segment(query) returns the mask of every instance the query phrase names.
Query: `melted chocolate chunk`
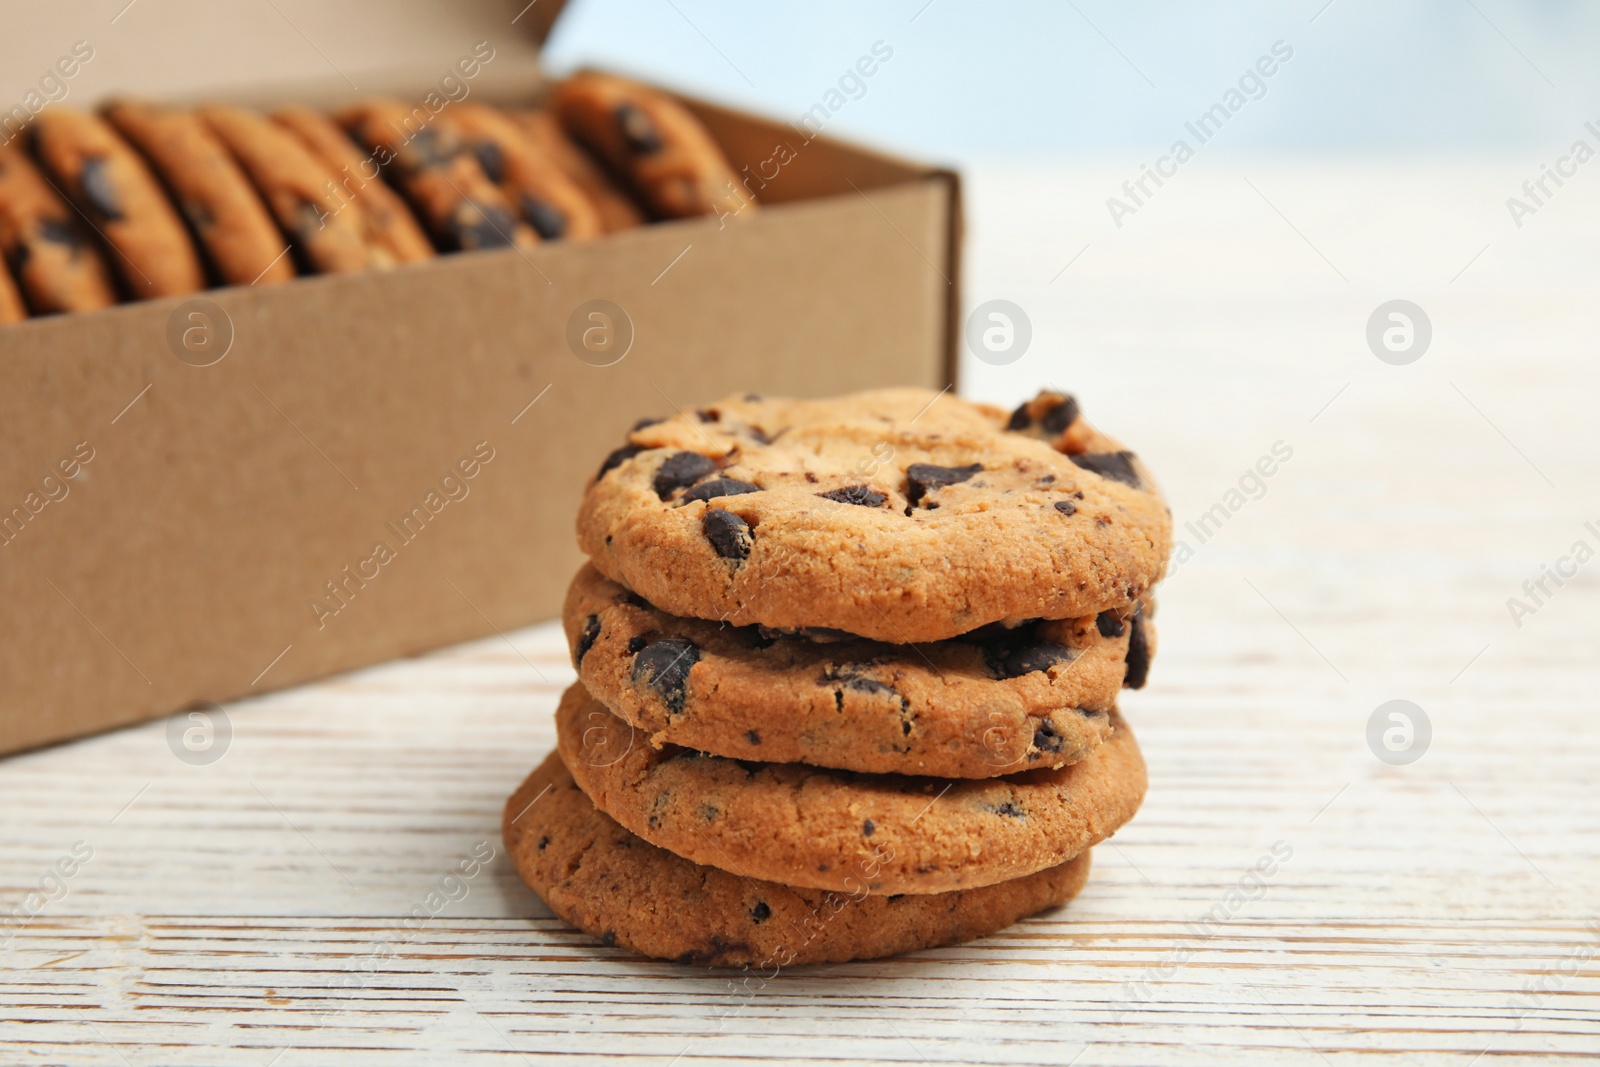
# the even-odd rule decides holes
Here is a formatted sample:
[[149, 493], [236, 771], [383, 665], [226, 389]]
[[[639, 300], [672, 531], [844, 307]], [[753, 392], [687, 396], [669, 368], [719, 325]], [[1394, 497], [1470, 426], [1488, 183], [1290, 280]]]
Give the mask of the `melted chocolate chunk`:
[[1066, 431], [1077, 419], [1080, 413], [1079, 405], [1074, 397], [1066, 396], [1041, 419], [1040, 425], [1045, 432], [1052, 437], [1057, 436]]
[[1138, 689], [1146, 685], [1151, 659], [1151, 654], [1141, 608], [1132, 616], [1124, 682], [1124, 687]]
[[754, 730], [749, 730], [745, 735], [747, 742], [753, 746], [759, 746], [762, 742], [759, 732]]
[[461, 205], [454, 211], [446, 225], [447, 237], [458, 250], [467, 251], [511, 246], [515, 221], [509, 212], [496, 205], [480, 205], [464, 197]]
[[574, 667], [580, 666], [584, 657], [593, 646], [601, 631], [601, 625], [598, 616], [591, 614], [586, 619], [573, 651]]
[[1077, 510], [1076, 506], [1072, 501], [1062, 500], [1054, 503], [1054, 508], [1059, 512], [1065, 516], [1072, 516]]
[[682, 713], [687, 697], [686, 689], [691, 669], [700, 657], [700, 651], [693, 643], [683, 638], [672, 637], [660, 639], [646, 645], [636, 656], [631, 675], [634, 684], [647, 686], [658, 694], [671, 712]]
[[758, 901], [756, 905], [750, 909], [750, 913], [751, 919], [754, 924], [759, 924], [767, 920], [771, 915], [771, 910], [769, 905], [763, 901]]
[[1061, 751], [1066, 740], [1055, 731], [1054, 725], [1047, 720], [1036, 727], [1033, 739], [1033, 746], [1041, 752], [1052, 753], [1057, 753]]
[[716, 478], [696, 486], [681, 498], [681, 503], [710, 500], [716, 498], [747, 494], [761, 491], [760, 487], [751, 483], [736, 479], [726, 478]]
[[641, 155], [654, 154], [662, 149], [663, 141], [652, 120], [637, 106], [624, 103], [616, 108], [614, 114], [618, 129], [629, 151]]
[[914, 506], [930, 491], [966, 481], [984, 469], [977, 463], [962, 467], [944, 467], [923, 463], [909, 465], [907, 472], [908, 485], [906, 493], [909, 503]]
[[1107, 610], [1099, 613], [1096, 618], [1097, 628], [1102, 637], [1110, 638], [1120, 636], [1123, 632], [1124, 627], [1122, 621], [1115, 612]]
[[1025, 430], [1031, 425], [1032, 421], [1029, 411], [1029, 404], [1025, 402], [1013, 411], [1007, 423], [1006, 430], [1014, 432]]
[[544, 851], [550, 843], [550, 838], [542, 835], [536, 846], [537, 851]]
[[643, 449], [633, 445], [627, 444], [613, 451], [607, 456], [596, 476], [597, 481], [603, 477], [606, 473], [639, 454]]
[[883, 505], [887, 501], [887, 496], [863, 485], [844, 487], [815, 495], [820, 497], [841, 503], [876, 508]]
[[1006, 801], [994, 806], [986, 806], [988, 810], [999, 816], [1021, 819], [1025, 819], [1027, 816], [1025, 811], [1010, 801]]
[[654, 479], [653, 486], [660, 499], [666, 500], [678, 489], [687, 488], [716, 470], [716, 464], [706, 456], [692, 452], [678, 452], [668, 458], [659, 469]]
[[498, 144], [486, 140], [474, 142], [471, 147], [474, 156], [490, 181], [497, 185], [504, 183], [506, 170], [504, 153]]
[[567, 218], [558, 208], [527, 193], [520, 193], [518, 200], [518, 206], [525, 221], [545, 240], [558, 240], [565, 234], [567, 227]]
[[1134, 454], [1128, 450], [1108, 453], [1085, 453], [1068, 457], [1079, 467], [1138, 489], [1142, 488], [1142, 483], [1133, 465]]
[[868, 819], [863, 821], [862, 834], [869, 837], [875, 833], [876, 826], [874, 820]]
[[419, 169], [423, 169], [448, 163], [458, 154], [459, 148], [447, 138], [441, 136], [438, 130], [424, 128], [417, 131], [402, 149], [408, 157], [403, 165]]
[[112, 183], [108, 165], [104, 157], [92, 156], [84, 161], [79, 178], [79, 188], [82, 196], [94, 213], [107, 222], [121, 221], [124, 216]]
[[630, 654], [636, 654], [650, 643], [650, 637], [639, 635], [630, 639], [626, 648]]
[[1073, 649], [1060, 644], [1035, 640], [1023, 633], [997, 643], [985, 650], [985, 660], [995, 678], [1001, 680], [1018, 677], [1032, 672], [1043, 671], [1056, 664], [1071, 661], [1075, 656]]
[[702, 531], [719, 556], [726, 559], [743, 560], [748, 557], [753, 540], [749, 525], [738, 515], [723, 509], [709, 508], [702, 518]]
[[84, 244], [82, 235], [69, 219], [61, 218], [45, 218], [38, 221], [38, 236], [45, 241], [65, 246], [75, 251], [81, 248]]

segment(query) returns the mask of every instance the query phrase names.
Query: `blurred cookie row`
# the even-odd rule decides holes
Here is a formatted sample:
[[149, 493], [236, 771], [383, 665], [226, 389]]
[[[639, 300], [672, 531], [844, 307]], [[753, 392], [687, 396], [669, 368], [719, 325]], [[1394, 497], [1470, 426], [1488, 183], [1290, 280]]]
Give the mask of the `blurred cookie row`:
[[556, 85], [545, 110], [512, 111], [465, 100], [433, 111], [396, 100], [371, 100], [331, 114], [294, 106], [263, 113], [232, 106], [171, 107], [135, 102], [115, 102], [99, 114], [53, 106], [37, 116], [26, 135], [0, 147], [0, 322], [193, 292], [215, 285], [277, 284], [300, 275], [390, 268], [445, 253], [564, 240], [585, 241], [653, 220], [748, 211], [755, 202], [703, 125], [682, 105], [653, 89], [612, 76], [584, 72]]

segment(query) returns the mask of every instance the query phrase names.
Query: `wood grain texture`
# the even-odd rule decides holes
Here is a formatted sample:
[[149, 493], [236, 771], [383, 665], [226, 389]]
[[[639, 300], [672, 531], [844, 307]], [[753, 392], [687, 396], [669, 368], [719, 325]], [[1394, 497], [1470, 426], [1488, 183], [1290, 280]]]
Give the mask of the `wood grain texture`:
[[[1505, 221], [1503, 199], [1525, 176], [1510, 167], [1245, 167], [1243, 172], [1199, 160], [1116, 231], [1102, 205], [1127, 175], [1117, 170], [975, 172], [973, 302], [1005, 296], [1030, 312], [1034, 347], [1016, 364], [969, 367], [968, 395], [1011, 402], [1047, 381], [1077, 392], [1088, 415], [1138, 449], [1165, 487], [1180, 527], [1204, 514], [1278, 440], [1294, 454], [1160, 589], [1160, 649], [1149, 688], [1124, 700], [1149, 762], [1150, 795], [1138, 818], [1101, 849], [1082, 898], [983, 941], [899, 959], [764, 976], [685, 969], [603, 947], [557, 921], [512, 875], [497, 838], [500, 803], [553, 741], [550, 711], [571, 674], [554, 624], [227, 707], [233, 737], [220, 761], [196, 767], [175, 758], [162, 722], [0, 761], [0, 923], [82, 842], [94, 852], [0, 947], [0, 1062], [104, 1064], [484, 1064], [580, 1061], [1102, 1064], [1522, 1064], [1574, 1062], [1600, 1054], [1600, 817], [1595, 652], [1600, 560], [1587, 564], [1516, 626], [1505, 602], [1600, 524], [1600, 453], [1594, 442], [1597, 196], [1576, 184], [1520, 231]], [[1371, 309], [1395, 296], [1418, 301], [1433, 319], [1433, 348], [1409, 368], [1380, 364], [1362, 336]], [[1421, 704], [1434, 727], [1430, 749], [1409, 767], [1380, 763], [1365, 740], [1369, 715], [1392, 697]], [[496, 855], [472, 878], [449, 878], [486, 841]], [[1273, 874], [1248, 877], [1277, 848]]]

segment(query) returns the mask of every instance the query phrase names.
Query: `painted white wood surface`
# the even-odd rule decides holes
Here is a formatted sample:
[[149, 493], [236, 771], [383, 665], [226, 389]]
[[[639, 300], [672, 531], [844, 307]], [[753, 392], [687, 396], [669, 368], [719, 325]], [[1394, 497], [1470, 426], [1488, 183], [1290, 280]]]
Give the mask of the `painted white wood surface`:
[[[501, 801], [552, 741], [549, 710], [571, 675], [556, 627], [540, 627], [227, 707], [233, 737], [220, 761], [194, 767], [175, 758], [161, 722], [0, 762], [0, 916], [35, 910], [0, 947], [0, 1063], [255, 1065], [556, 1062], [598, 1057], [649, 1064], [803, 1060], [1051, 1064], [1552, 1063], [1600, 1055], [1600, 730], [1596, 729], [1597, 559], [1515, 626], [1505, 602], [1600, 525], [1597, 195], [1576, 182], [1518, 230], [1503, 205], [1525, 176], [1510, 166], [1235, 168], [1196, 164], [1117, 230], [1103, 210], [1121, 170], [975, 172], [970, 303], [1002, 296], [1028, 310], [1033, 348], [1006, 368], [972, 364], [965, 392], [1008, 403], [1047, 381], [1077, 391], [1090, 417], [1137, 447], [1161, 478], [1180, 525], [1199, 518], [1278, 440], [1294, 455], [1163, 587], [1152, 685], [1124, 702], [1151, 764], [1151, 793], [1138, 819], [1101, 850], [1082, 898], [978, 943], [891, 960], [784, 973], [765, 982], [638, 959], [567, 929], [521, 886], [499, 852]], [[1433, 320], [1433, 347], [1407, 368], [1379, 363], [1362, 336], [1372, 308], [1395, 296], [1417, 301]], [[1415, 700], [1432, 720], [1432, 746], [1414, 765], [1388, 766], [1367, 749], [1367, 718], [1389, 698]], [[461, 888], [444, 878], [486, 841], [497, 856]], [[93, 855], [42, 897], [28, 897], [73, 850]], [[454, 897], [417, 930], [402, 921], [442, 886]], [[1257, 885], [1245, 875], [1274, 846], [1289, 857]]]

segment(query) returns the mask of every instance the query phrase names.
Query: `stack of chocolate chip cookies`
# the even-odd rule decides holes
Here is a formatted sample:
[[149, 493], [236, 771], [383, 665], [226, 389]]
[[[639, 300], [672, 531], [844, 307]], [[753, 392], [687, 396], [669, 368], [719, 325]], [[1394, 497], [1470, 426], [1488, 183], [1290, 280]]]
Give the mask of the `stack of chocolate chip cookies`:
[[579, 677], [557, 709], [558, 748], [519, 788], [505, 807], [504, 838], [522, 877], [563, 919], [604, 940], [655, 957], [721, 965], [786, 966], [888, 955], [978, 937], [1077, 894], [1088, 874], [1089, 850], [1133, 816], [1145, 792], [1145, 764], [1116, 703], [1120, 689], [1144, 684], [1154, 646], [1150, 594], [1171, 549], [1171, 515], [1136, 457], [1086, 423], [1072, 398], [1047, 392], [1011, 413], [924, 390], [895, 388], [822, 401], [735, 397], [687, 415], [641, 422], [601, 466], [578, 515], [579, 543], [589, 557], [568, 592], [563, 622]]

